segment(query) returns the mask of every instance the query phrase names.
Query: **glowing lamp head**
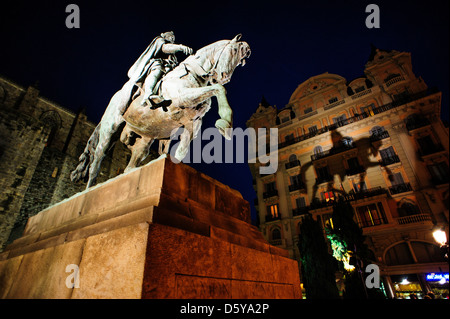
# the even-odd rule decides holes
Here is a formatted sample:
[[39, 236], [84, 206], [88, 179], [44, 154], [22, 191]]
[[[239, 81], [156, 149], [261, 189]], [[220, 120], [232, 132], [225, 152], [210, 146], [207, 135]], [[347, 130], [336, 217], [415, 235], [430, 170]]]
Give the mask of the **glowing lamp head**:
[[446, 244], [447, 240], [446, 232], [441, 229], [438, 229], [433, 232], [433, 236], [437, 243], [439, 243], [442, 247], [442, 245]]

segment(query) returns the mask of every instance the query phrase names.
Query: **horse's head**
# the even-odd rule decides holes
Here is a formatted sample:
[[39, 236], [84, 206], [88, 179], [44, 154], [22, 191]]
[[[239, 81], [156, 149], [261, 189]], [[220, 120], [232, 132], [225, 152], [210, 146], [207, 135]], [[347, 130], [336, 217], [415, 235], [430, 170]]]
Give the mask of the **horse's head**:
[[224, 40], [214, 43], [215, 47], [214, 53], [211, 60], [211, 67], [210, 74], [212, 79], [211, 82], [214, 83], [225, 84], [229, 82], [235, 69], [239, 65], [245, 66], [245, 59], [249, 57], [251, 53], [250, 46], [246, 42], [240, 41], [241, 34], [239, 34], [231, 40]]

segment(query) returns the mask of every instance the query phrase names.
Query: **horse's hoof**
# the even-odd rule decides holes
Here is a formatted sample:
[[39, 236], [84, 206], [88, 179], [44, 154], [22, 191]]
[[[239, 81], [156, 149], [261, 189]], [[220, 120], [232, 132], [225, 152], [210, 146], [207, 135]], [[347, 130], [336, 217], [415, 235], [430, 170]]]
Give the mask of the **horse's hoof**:
[[220, 119], [216, 121], [215, 125], [218, 130], [219, 130], [220, 134], [224, 136], [226, 140], [231, 140], [232, 134], [232, 126], [226, 121], [222, 119]]

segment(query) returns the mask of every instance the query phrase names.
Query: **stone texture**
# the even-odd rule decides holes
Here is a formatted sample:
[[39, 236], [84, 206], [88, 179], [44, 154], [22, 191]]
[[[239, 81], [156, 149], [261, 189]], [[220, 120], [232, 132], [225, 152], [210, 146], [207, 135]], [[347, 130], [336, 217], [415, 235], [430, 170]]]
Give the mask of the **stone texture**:
[[[183, 164], [175, 164], [164, 157], [143, 167], [122, 175], [46, 209], [29, 219], [23, 237], [13, 242], [0, 256], [0, 295], [4, 298], [301, 298], [299, 275], [297, 262], [287, 258], [287, 252], [269, 245], [255, 227], [249, 224], [250, 214], [247, 203], [238, 192], [202, 174]], [[64, 271], [68, 264], [80, 265], [80, 288], [66, 288], [65, 280], [69, 274]]]

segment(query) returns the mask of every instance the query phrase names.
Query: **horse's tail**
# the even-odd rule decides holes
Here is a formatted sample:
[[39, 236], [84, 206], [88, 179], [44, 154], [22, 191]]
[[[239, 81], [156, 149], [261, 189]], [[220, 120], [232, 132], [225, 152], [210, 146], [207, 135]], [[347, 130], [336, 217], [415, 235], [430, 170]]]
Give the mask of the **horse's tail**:
[[83, 152], [79, 158], [79, 163], [76, 169], [71, 172], [71, 179], [74, 183], [84, 178], [84, 181], [88, 176], [90, 166], [94, 159], [95, 150], [98, 144], [99, 140], [99, 134], [101, 123], [99, 123], [91, 135]]

